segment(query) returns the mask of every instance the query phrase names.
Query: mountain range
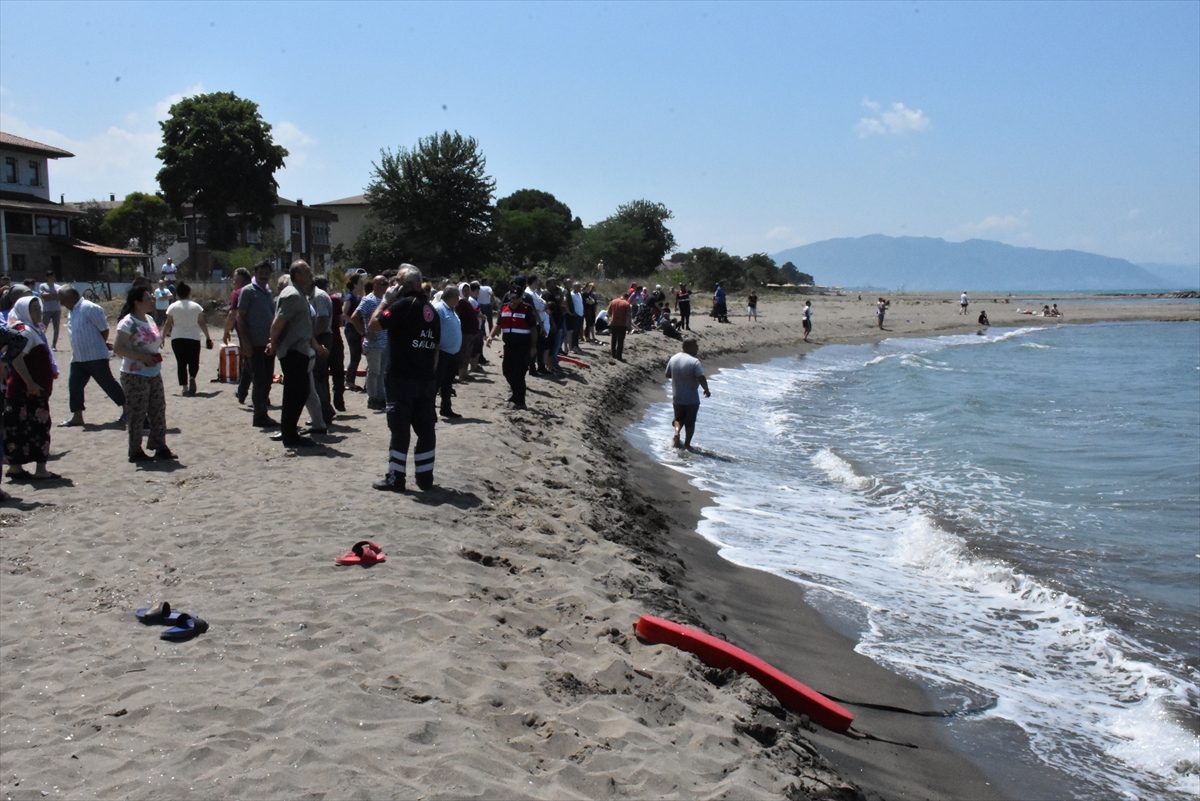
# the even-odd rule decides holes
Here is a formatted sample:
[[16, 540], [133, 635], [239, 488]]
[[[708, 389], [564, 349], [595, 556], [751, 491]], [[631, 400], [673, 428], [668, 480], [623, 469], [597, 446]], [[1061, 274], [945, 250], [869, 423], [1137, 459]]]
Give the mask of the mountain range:
[[1189, 268], [1176, 265], [1152, 265], [1169, 268], [1175, 272], [1149, 270], [1130, 261], [1074, 250], [1056, 251], [1016, 247], [998, 242], [975, 239], [958, 243], [937, 238], [872, 235], [862, 237], [829, 239], [771, 254], [777, 264], [793, 263], [800, 271], [812, 275], [819, 285], [927, 291], [996, 291], [1013, 292], [1091, 290], [1158, 290], [1197, 289], [1196, 284], [1187, 282]]

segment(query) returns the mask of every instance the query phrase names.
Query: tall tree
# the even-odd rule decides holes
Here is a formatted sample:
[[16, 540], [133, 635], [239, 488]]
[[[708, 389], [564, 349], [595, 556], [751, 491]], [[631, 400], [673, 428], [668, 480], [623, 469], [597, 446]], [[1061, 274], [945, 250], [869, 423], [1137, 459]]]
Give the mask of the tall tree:
[[582, 227], [582, 221], [573, 217], [570, 208], [549, 193], [540, 190], [522, 189], [496, 202], [495, 227], [505, 262], [519, 270], [541, 262], [552, 262], [570, 246], [572, 231]]
[[616, 222], [636, 226], [641, 229], [647, 244], [647, 255], [651, 262], [647, 267], [654, 269], [663, 257], [676, 247], [676, 241], [672, 233], [666, 226], [666, 221], [673, 218], [673, 214], [663, 203], [655, 203], [644, 199], [630, 202], [619, 207], [611, 219]]
[[108, 212], [101, 229], [107, 240], [121, 243], [122, 248], [132, 246], [131, 240], [137, 240], [136, 246], [153, 258], [156, 252], [164, 252], [175, 238], [175, 227], [170, 209], [164, 200], [154, 195], [138, 192], [128, 194], [122, 205]]
[[398, 226], [418, 250], [414, 256], [444, 274], [477, 272], [486, 266], [495, 252], [495, 240], [492, 230], [495, 181], [485, 173], [486, 161], [474, 138], [444, 132], [420, 139], [414, 149], [383, 150], [365, 194], [377, 217], [385, 223]]
[[98, 200], [93, 199], [81, 204], [80, 209], [85, 216], [71, 221], [70, 226], [71, 234], [76, 238], [96, 244], [115, 246], [115, 243], [108, 241], [103, 225], [108, 211]]
[[287, 150], [273, 143], [270, 125], [260, 117], [257, 104], [228, 91], [185, 98], [171, 107], [169, 118], [160, 124], [163, 132], [163, 143], [156, 156], [164, 163], [157, 176], [165, 200], [177, 219], [182, 219], [184, 204], [192, 203], [197, 214], [208, 221], [207, 243], [219, 250], [228, 246], [242, 226], [258, 229], [270, 227], [279, 188], [273, 174], [284, 166]]

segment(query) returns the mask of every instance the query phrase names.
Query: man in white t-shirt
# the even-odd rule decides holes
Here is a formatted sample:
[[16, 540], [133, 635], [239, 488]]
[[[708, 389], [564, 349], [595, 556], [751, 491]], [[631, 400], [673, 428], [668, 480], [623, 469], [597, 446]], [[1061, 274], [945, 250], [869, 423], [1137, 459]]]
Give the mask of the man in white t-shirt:
[[[696, 339], [687, 339], [682, 342], [682, 351], [673, 355], [666, 365], [665, 375], [672, 381], [672, 396], [674, 411], [674, 436], [672, 441], [673, 447], [690, 449], [700, 402], [699, 389], [703, 388], [704, 397], [711, 397], [708, 385], [699, 360], [696, 356], [699, 348]], [[681, 428], [685, 435], [684, 442], [680, 441]]]
[[167, 285], [167, 280], [164, 278], [159, 280], [158, 285], [153, 294], [155, 302], [155, 322], [160, 327], [165, 324], [167, 310], [170, 306], [173, 299], [171, 290]]
[[174, 282], [177, 276], [177, 268], [172, 259], [168, 258], [166, 262], [161, 269], [161, 277], [168, 282]]

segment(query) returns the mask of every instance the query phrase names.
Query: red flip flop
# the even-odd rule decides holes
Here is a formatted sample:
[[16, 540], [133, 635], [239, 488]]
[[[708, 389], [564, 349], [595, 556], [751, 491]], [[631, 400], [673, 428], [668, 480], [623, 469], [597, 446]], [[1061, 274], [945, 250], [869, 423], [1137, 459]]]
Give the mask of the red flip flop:
[[386, 561], [386, 556], [378, 545], [369, 541], [360, 541], [354, 545], [350, 552], [343, 556], [335, 559], [335, 565], [360, 565], [367, 566]]

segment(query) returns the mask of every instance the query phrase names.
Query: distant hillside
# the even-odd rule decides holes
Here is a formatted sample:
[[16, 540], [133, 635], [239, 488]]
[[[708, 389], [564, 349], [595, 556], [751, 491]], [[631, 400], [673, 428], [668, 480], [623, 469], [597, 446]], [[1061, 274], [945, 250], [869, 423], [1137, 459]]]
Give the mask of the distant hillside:
[[939, 238], [895, 237], [873, 235], [857, 238], [830, 239], [772, 254], [777, 264], [792, 262], [800, 271], [811, 274], [820, 285], [932, 291], [1034, 291], [1175, 289], [1158, 276], [1126, 260], [1071, 250], [1055, 251], [1016, 247], [992, 241], [974, 240], [955, 244]]
[[1193, 291], [1200, 290], [1200, 264], [1187, 265], [1156, 263], [1143, 263], [1139, 265], [1158, 277], [1172, 289]]

